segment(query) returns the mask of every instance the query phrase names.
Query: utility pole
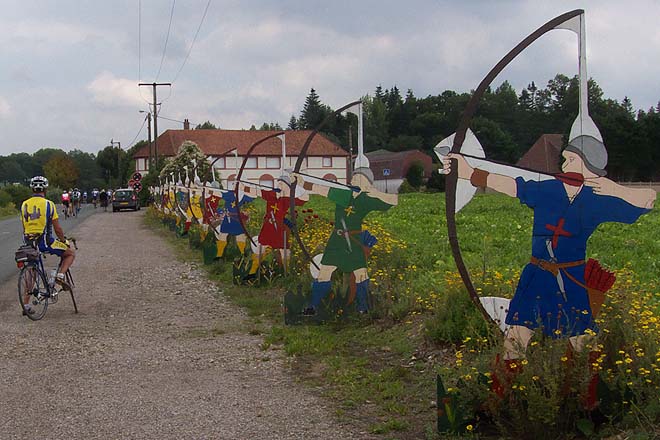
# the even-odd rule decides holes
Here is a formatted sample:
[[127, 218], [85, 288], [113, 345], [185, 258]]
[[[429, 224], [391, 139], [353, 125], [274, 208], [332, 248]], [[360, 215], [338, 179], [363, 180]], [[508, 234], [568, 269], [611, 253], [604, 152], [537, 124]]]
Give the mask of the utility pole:
[[139, 86], [151, 86], [153, 89], [153, 113], [154, 135], [154, 148], [155, 166], [158, 167], [158, 143], [157, 114], [158, 114], [157, 107], [157, 86], [171, 86], [171, 83], [158, 83], [155, 82], [151, 83], [139, 83]]
[[112, 138], [110, 142], [110, 146], [114, 148], [114, 144], [118, 144], [118, 156], [117, 171], [118, 181], [117, 185], [121, 187], [121, 183], [120, 178], [121, 180], [120, 171], [120, 165], [121, 147], [121, 143], [118, 141], [113, 141], [113, 139]]

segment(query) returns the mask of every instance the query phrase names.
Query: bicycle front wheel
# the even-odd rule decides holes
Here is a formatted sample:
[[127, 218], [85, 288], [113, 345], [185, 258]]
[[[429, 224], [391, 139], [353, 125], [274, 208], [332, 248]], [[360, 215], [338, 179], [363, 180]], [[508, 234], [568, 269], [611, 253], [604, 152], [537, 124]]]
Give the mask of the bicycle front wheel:
[[19, 301], [22, 310], [27, 317], [34, 321], [41, 320], [46, 313], [48, 306], [48, 288], [46, 279], [43, 273], [34, 265], [29, 265], [22, 268], [19, 275], [18, 286], [18, 291]]

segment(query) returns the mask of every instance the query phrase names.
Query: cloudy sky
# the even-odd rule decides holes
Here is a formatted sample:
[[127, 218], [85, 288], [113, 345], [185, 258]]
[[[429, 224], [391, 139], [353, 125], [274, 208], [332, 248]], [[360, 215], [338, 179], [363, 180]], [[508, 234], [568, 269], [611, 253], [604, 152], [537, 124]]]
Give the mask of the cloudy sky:
[[[187, 118], [194, 124], [209, 120], [223, 128], [240, 129], [270, 121], [285, 125], [292, 114], [297, 114], [312, 86], [326, 104], [337, 107], [370, 92], [380, 83], [386, 89], [396, 84], [402, 91], [411, 88], [418, 97], [449, 90], [466, 91], [475, 87], [488, 70], [523, 37], [552, 17], [577, 7], [587, 10], [588, 73], [602, 86], [605, 96], [619, 100], [630, 96], [635, 108], [647, 109], [660, 101], [660, 0], [535, 1], [345, 0], [326, 1], [304, 0], [213, 0], [187, 62], [177, 77], [207, 5], [207, 0], [176, 0], [164, 59], [163, 54], [172, 4], [172, 0], [26, 0], [21, 2], [0, 0], [0, 142], [0, 154], [54, 147], [95, 152], [107, 145], [112, 137], [128, 147], [134, 139], [146, 139], [146, 127], [140, 132], [152, 90], [138, 87], [137, 82], [173, 82], [173, 88], [159, 87], [160, 116], [178, 120]], [[495, 83], [508, 79], [518, 90], [533, 80], [542, 86], [559, 71], [571, 76], [577, 72], [577, 45], [574, 33], [556, 30], [542, 38], [513, 62]], [[159, 118], [159, 132], [182, 125]]]

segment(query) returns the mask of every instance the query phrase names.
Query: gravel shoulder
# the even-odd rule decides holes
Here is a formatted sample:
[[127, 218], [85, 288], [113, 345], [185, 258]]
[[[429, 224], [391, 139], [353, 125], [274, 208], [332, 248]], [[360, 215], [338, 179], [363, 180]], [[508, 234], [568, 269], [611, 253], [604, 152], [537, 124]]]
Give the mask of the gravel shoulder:
[[[80, 248], [72, 270], [76, 283], [76, 297], [80, 313], [75, 315], [68, 296], [51, 306], [42, 322], [32, 322], [21, 316], [14, 277], [4, 284], [0, 298], [0, 437], [4, 439], [50, 438], [54, 439], [336, 439], [370, 437], [334, 420], [332, 405], [295, 380], [280, 352], [260, 350], [261, 338], [248, 334], [249, 324], [244, 313], [220, 294], [216, 286], [209, 282], [201, 269], [177, 262], [163, 239], [142, 225], [142, 212], [93, 215], [78, 227], [76, 234]], [[56, 264], [53, 257], [47, 263]]]

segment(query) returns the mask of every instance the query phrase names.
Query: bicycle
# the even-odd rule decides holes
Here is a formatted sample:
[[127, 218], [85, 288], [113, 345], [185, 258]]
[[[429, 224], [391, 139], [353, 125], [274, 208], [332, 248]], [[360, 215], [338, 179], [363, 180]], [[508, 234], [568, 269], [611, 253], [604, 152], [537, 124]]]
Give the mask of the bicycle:
[[[75, 285], [69, 268], [65, 275], [66, 287], [58, 291], [54, 276], [49, 277], [46, 273], [43, 261], [46, 257], [38, 248], [38, 238], [33, 238], [28, 240], [27, 244], [21, 246], [16, 252], [15, 259], [20, 271], [18, 281], [18, 291], [19, 303], [24, 314], [31, 320], [36, 321], [41, 319], [45, 316], [49, 303], [53, 304], [57, 303], [59, 294], [65, 290], [69, 290], [75, 313], [79, 313], [73, 291]], [[67, 239], [67, 245], [70, 241], [76, 250], [78, 249], [75, 239]], [[24, 306], [31, 306], [28, 312]], [[60, 260], [57, 271], [61, 264]]]

